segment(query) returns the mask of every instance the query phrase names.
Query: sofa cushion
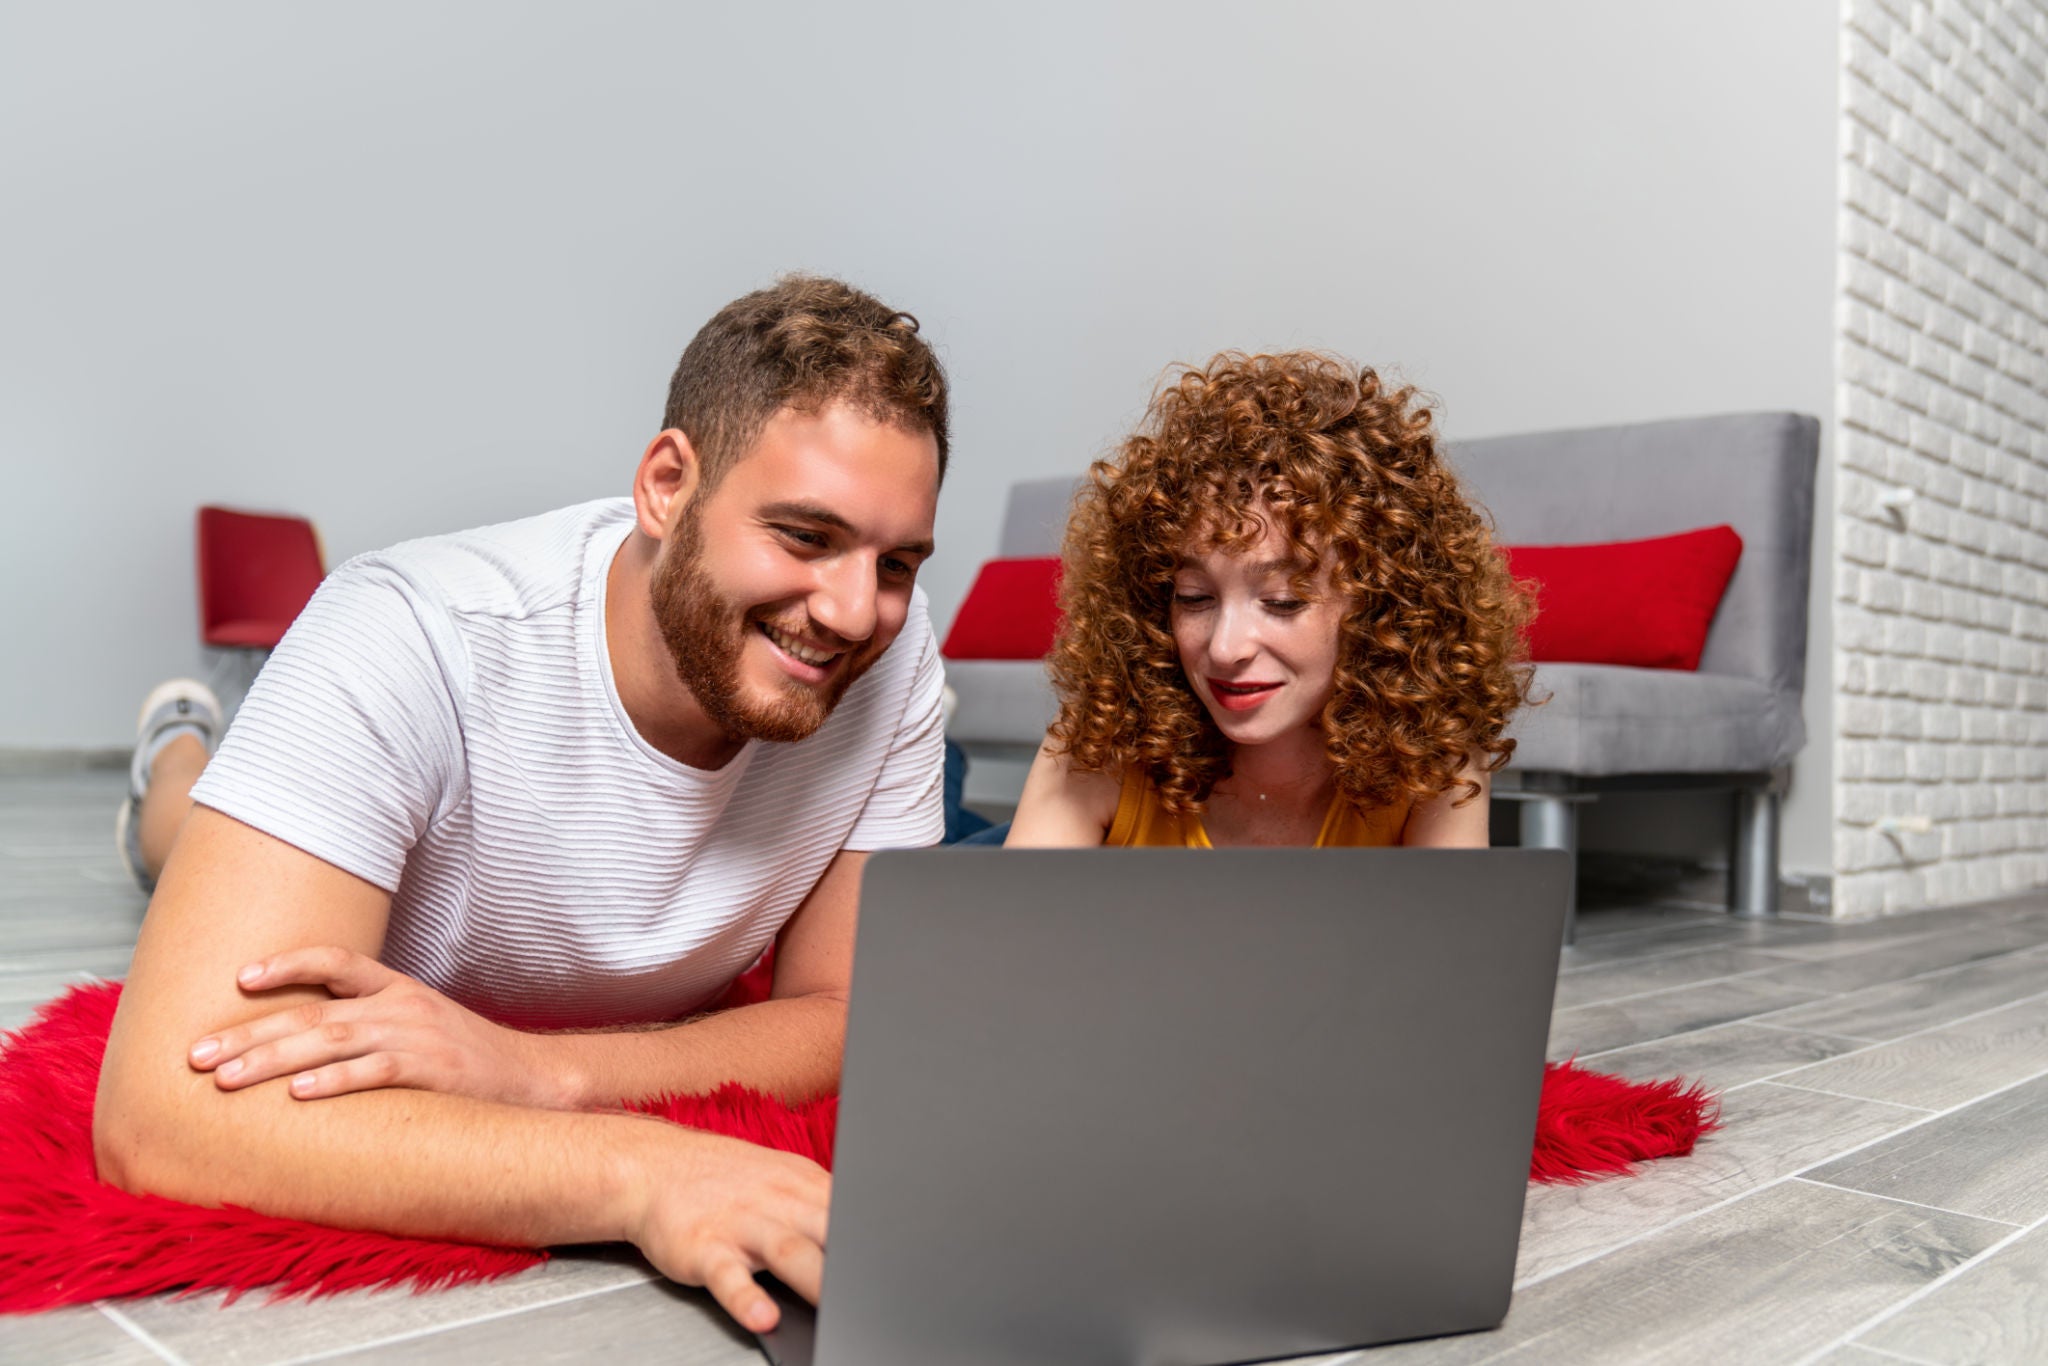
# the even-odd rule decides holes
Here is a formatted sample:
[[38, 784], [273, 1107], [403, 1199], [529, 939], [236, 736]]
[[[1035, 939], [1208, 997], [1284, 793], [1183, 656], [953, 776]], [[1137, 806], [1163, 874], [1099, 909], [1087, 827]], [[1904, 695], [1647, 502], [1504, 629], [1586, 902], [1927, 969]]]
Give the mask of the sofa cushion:
[[1612, 664], [1646, 668], [1696, 670], [1715, 614], [1741, 554], [1742, 540], [1732, 527], [1725, 524], [1651, 539], [1572, 545], [1503, 547], [1514, 577], [1535, 584], [1538, 610], [1529, 633], [1531, 656], [1536, 661]]
[[1808, 565], [1820, 423], [1815, 418], [1785, 413], [1752, 413], [1482, 439], [1458, 444], [1450, 455], [1467, 487], [1493, 516], [1501, 544], [1545, 545], [1652, 537], [1724, 521], [1739, 530], [1745, 549], [1716, 617], [1699, 666], [1705, 672], [1763, 680], [1779, 691], [1798, 696], [1804, 679], [1809, 574]]
[[941, 653], [948, 660], [1038, 660], [1050, 651], [1058, 622], [1057, 593], [1061, 561], [1052, 557], [989, 560], [981, 568], [950, 625]]
[[1039, 746], [1058, 709], [1043, 661], [971, 660], [947, 660], [944, 673], [958, 696], [958, 706], [947, 728], [948, 737], [970, 746]]
[[1653, 773], [1758, 773], [1788, 762], [1805, 739], [1798, 696], [1775, 692], [1761, 682], [1728, 676], [1592, 664], [1548, 663], [1536, 666], [1532, 697], [1548, 700], [1522, 710], [1508, 730], [1519, 742], [1511, 765], [1515, 770], [1558, 772], [1590, 777]]

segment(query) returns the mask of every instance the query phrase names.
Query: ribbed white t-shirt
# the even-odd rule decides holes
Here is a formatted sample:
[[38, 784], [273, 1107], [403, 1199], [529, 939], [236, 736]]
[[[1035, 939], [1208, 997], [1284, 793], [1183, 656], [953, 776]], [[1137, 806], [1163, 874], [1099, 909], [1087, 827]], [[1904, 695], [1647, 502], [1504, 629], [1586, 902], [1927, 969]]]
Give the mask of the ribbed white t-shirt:
[[617, 498], [360, 556], [331, 574], [266, 665], [192, 797], [394, 894], [382, 960], [494, 1019], [528, 1028], [579, 1027], [673, 1019], [705, 1003], [760, 955], [839, 851], [932, 845], [943, 833], [941, 671], [923, 592], [916, 592], [904, 631], [812, 736], [793, 745], [753, 741], [719, 771], [696, 770], [652, 749], [633, 728], [616, 691], [604, 637], [607, 570], [633, 522], [630, 501]]

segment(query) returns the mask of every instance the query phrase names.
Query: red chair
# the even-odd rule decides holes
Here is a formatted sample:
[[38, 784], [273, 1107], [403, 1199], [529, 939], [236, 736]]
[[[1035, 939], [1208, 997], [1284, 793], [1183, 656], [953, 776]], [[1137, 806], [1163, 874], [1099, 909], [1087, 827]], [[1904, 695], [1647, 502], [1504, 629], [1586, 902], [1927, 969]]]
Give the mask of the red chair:
[[251, 514], [211, 506], [198, 509], [196, 542], [201, 634], [204, 644], [222, 649], [266, 652], [275, 647], [324, 577], [323, 557], [316, 530], [307, 519], [290, 516]]

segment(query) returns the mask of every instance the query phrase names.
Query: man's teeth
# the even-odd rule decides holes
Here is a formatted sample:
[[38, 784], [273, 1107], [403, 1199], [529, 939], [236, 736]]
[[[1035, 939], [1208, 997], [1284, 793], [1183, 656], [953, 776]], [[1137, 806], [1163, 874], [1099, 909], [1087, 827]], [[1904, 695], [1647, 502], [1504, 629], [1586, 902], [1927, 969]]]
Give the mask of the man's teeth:
[[799, 660], [815, 667], [821, 667], [837, 657], [837, 652], [823, 652], [807, 646], [764, 622], [761, 628], [778, 647]]

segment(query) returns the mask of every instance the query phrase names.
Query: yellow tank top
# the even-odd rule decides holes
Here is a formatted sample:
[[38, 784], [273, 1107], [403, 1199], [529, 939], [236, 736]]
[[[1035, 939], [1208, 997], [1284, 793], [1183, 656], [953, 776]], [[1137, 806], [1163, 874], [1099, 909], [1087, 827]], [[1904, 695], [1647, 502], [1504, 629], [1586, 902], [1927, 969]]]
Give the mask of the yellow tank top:
[[[1198, 816], [1177, 816], [1163, 808], [1158, 791], [1145, 774], [1135, 770], [1125, 773], [1116, 812], [1104, 843], [1105, 847], [1161, 847], [1214, 848]], [[1363, 812], [1340, 794], [1334, 799], [1315, 842], [1315, 847], [1385, 847], [1397, 844], [1408, 813], [1406, 806]]]

